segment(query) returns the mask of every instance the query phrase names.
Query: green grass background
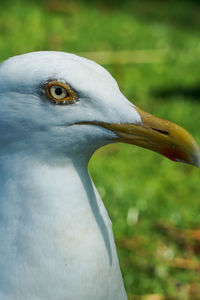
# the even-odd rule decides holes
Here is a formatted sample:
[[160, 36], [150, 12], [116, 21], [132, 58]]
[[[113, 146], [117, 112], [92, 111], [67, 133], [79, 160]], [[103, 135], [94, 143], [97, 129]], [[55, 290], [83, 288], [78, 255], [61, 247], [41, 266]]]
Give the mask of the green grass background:
[[[114, 52], [122, 50], [165, 50], [160, 63], [110, 64], [104, 65], [117, 80], [122, 91], [128, 99], [141, 108], [158, 116], [171, 120], [188, 129], [200, 143], [200, 1], [161, 1], [156, 0], [126, 1], [84, 1], [46, 0], [36, 1], [15, 0], [1, 3], [0, 18], [0, 61], [10, 56], [36, 50], [56, 50], [76, 53], [92, 51], [110, 51]], [[159, 294], [160, 299], [200, 299], [200, 247], [199, 240], [184, 239], [184, 229], [200, 229], [200, 171], [194, 167], [174, 163], [150, 151], [124, 144], [116, 144], [99, 149], [90, 162], [90, 171], [94, 181], [98, 188], [111, 217], [118, 248], [118, 253], [127, 291], [131, 300], [134, 294], [137, 299], [143, 299], [141, 295], [152, 294]], [[189, 267], [173, 264], [177, 258], [188, 259]], [[197, 267], [192, 267], [195, 261]], [[183, 237], [179, 237], [183, 231]]]

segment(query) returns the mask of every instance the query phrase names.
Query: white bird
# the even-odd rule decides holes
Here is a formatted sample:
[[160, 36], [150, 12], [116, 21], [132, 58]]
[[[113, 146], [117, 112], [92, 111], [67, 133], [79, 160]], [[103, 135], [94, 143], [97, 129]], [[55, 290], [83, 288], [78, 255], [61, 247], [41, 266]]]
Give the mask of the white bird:
[[0, 232], [0, 300], [122, 300], [127, 299], [121, 274], [110, 220], [102, 201], [89, 175], [87, 167], [89, 159], [96, 149], [106, 144], [119, 141], [133, 144], [147, 148], [165, 155], [173, 160], [186, 162], [200, 166], [200, 151], [194, 139], [182, 128], [174, 124], [155, 117], [142, 111], [129, 102], [121, 93], [116, 82], [104, 68], [91, 61], [72, 54], [57, 52], [36, 52], [10, 58], [0, 65]]

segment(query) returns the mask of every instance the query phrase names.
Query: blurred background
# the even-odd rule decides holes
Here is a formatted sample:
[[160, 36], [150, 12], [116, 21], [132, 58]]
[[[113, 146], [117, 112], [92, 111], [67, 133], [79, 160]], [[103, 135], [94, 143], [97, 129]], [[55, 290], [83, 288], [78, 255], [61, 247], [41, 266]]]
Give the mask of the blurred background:
[[[81, 1], [53, 0], [28, 1], [22, 0], [8, 0], [1, 3], [0, 18], [0, 60], [22, 53], [41, 50], [56, 50], [76, 53], [95, 60], [109, 70], [119, 83], [120, 88], [127, 98], [142, 109], [175, 122], [188, 129], [200, 143], [200, 1], [190, 0], [134, 0]], [[164, 299], [200, 299], [200, 171], [194, 167], [174, 163], [150, 151], [127, 145], [117, 144], [99, 149], [90, 162], [90, 172], [109, 212], [113, 225], [121, 267], [129, 299], [159, 300]]]

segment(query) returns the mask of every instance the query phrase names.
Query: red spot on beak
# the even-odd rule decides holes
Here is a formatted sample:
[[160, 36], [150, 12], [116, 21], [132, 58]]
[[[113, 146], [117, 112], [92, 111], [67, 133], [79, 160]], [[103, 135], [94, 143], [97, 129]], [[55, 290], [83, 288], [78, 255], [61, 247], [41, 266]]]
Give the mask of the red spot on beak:
[[168, 148], [164, 148], [161, 153], [163, 155], [169, 159], [173, 161], [187, 161], [186, 153], [185, 153], [179, 149]]

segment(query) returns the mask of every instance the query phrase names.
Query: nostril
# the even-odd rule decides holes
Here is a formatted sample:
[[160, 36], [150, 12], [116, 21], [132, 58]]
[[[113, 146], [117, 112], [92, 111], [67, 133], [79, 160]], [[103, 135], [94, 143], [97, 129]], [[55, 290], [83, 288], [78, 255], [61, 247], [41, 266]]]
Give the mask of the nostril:
[[152, 128], [153, 130], [158, 132], [164, 135], [169, 135], [169, 132], [162, 130], [154, 128]]

